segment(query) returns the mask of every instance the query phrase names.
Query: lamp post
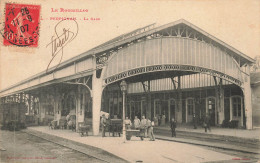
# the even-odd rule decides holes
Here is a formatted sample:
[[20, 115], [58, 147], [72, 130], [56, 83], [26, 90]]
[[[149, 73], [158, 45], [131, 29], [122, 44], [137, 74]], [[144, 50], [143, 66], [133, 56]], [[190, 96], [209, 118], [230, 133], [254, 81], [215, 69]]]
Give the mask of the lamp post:
[[127, 91], [127, 84], [124, 79], [120, 84], [120, 88], [123, 94], [123, 119], [122, 117], [123, 121], [123, 142], [125, 143], [126, 136], [125, 123], [125, 95]]

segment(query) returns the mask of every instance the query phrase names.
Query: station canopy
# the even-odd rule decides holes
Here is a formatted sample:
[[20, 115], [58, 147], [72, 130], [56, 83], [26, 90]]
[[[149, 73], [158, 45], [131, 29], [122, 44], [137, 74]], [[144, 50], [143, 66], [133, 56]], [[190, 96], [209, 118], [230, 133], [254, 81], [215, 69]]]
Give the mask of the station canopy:
[[[66, 71], [73, 68], [73, 66], [86, 60], [90, 61], [93, 56], [96, 57], [96, 67], [88, 67], [82, 70], [82, 72], [90, 71], [92, 72], [97, 69], [102, 69], [103, 66], [108, 64], [110, 60], [110, 56], [116, 53], [121, 49], [127, 48], [134, 44], [138, 44], [145, 40], [152, 40], [156, 38], [164, 38], [171, 37], [182, 38], [186, 38], [200, 41], [208, 45], [216, 47], [230, 56], [231, 60], [235, 61], [238, 68], [244, 65], [248, 65], [253, 64], [254, 60], [248, 56], [213, 36], [196, 26], [183, 19], [160, 26], [155, 25], [157, 24], [151, 24], [119, 36], [100, 45], [85, 52], [77, 56], [65, 61], [60, 64], [58, 68], [56, 66], [51, 68], [50, 68], [48, 72], [44, 71], [18, 83], [0, 91], [0, 97], [11, 95], [17, 93], [28, 91], [53, 84], [57, 84], [62, 81], [66, 81], [65, 77], [73, 76], [74, 78], [78, 77], [77, 74], [81, 73], [72, 71]], [[59, 78], [54, 78], [52, 74], [58, 72], [66, 73]], [[112, 77], [107, 74], [106, 78]], [[87, 75], [92, 75], [92, 73], [88, 73]], [[29, 83], [35, 83], [32, 85]]]

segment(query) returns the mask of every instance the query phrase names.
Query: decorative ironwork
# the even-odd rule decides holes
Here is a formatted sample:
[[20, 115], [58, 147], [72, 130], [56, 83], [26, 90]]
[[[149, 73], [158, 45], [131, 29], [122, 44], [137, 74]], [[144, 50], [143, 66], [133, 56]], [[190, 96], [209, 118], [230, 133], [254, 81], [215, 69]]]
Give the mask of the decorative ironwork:
[[230, 76], [226, 74], [213, 70], [201, 67], [185, 65], [174, 65], [171, 64], [167, 65], [159, 65], [144, 67], [138, 68], [123, 72], [105, 79], [105, 83], [108, 84], [121, 80], [125, 78], [141, 74], [146, 73], [160, 71], [190, 71], [194, 72], [203, 73], [221, 78], [236, 84], [240, 86], [242, 85], [242, 83], [241, 81]]
[[111, 52], [107, 52], [100, 55], [96, 55], [96, 67], [97, 69], [101, 69], [108, 60], [110, 56], [112, 56], [113, 53], [114, 55], [114, 51], [109, 51]]

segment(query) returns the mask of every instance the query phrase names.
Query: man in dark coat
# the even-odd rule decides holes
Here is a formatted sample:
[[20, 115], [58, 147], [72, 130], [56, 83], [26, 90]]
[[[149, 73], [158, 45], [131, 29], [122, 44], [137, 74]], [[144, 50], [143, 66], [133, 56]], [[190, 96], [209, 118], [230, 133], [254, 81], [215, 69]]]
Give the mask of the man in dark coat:
[[210, 126], [210, 118], [208, 114], [205, 116], [204, 123], [204, 125], [203, 123], [205, 130], [206, 133], [208, 128], [209, 131], [211, 131]]
[[197, 118], [195, 112], [193, 115], [193, 123], [194, 129], [197, 129]]
[[103, 114], [101, 120], [102, 133], [102, 137], [105, 137], [105, 133], [106, 123], [106, 119], [105, 114]]
[[174, 118], [172, 118], [170, 124], [171, 125], [170, 128], [171, 126], [172, 137], [176, 137], [176, 130], [175, 132], [176, 126], [177, 128], [176, 121], [175, 122]]

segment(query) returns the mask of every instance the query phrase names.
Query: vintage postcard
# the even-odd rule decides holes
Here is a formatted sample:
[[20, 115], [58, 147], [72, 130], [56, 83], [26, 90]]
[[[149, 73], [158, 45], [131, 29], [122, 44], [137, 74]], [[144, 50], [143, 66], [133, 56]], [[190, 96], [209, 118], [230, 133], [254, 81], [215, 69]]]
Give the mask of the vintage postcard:
[[260, 9], [260, 0], [228, 0], [224, 1], [214, 0], [150, 0], [77, 0], [1, 0], [0, 5], [0, 150], [0, 162], [138, 162], [150, 163], [189, 162], [258, 162], [260, 158]]

